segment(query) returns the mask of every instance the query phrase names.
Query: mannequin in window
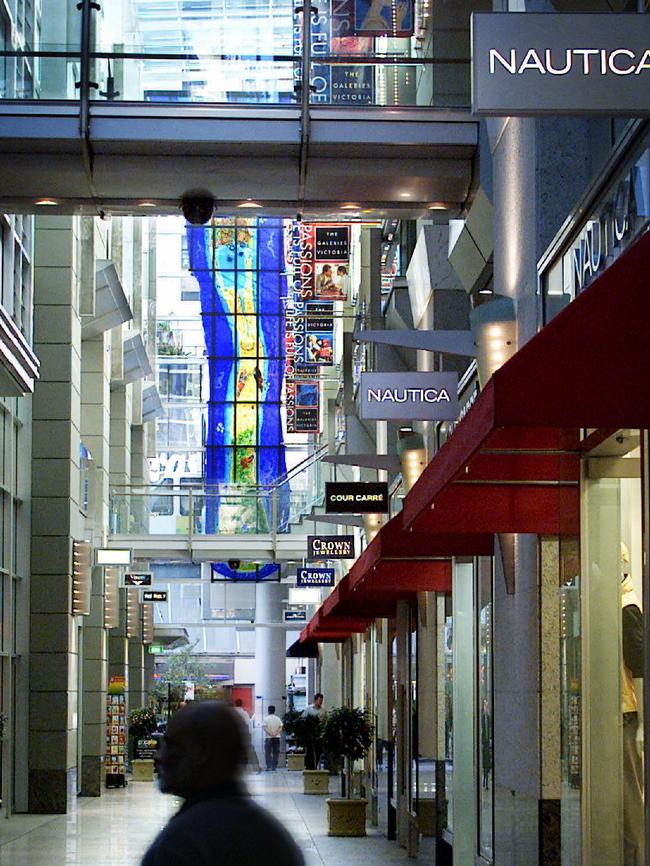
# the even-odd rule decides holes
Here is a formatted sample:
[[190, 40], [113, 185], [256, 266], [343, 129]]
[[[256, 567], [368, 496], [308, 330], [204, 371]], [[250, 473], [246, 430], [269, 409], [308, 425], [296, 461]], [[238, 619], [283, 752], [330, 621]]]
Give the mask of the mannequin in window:
[[621, 567], [622, 647], [621, 691], [623, 724], [623, 799], [624, 821], [624, 866], [644, 866], [643, 747], [643, 695], [644, 639], [642, 606], [635, 592], [630, 575], [630, 555], [626, 546], [621, 543], [620, 557]]

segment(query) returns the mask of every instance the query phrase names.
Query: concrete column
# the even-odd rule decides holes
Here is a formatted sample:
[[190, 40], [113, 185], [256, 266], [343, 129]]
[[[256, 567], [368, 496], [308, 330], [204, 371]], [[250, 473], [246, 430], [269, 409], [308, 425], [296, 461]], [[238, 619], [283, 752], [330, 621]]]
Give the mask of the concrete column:
[[129, 485], [131, 478], [131, 395], [129, 386], [117, 386], [111, 390], [110, 397], [110, 481], [111, 485]]
[[[255, 711], [258, 722], [267, 714], [269, 705], [274, 705], [278, 716], [282, 717], [285, 711], [286, 645], [286, 630], [281, 627], [257, 627], [255, 631]], [[262, 623], [280, 623], [282, 616], [282, 599], [287, 590], [282, 584], [272, 582], [256, 584], [256, 621]], [[262, 747], [261, 737], [259, 742], [255, 743], [256, 747]]]
[[128, 660], [129, 666], [128, 681], [129, 685], [128, 698], [128, 703], [129, 711], [141, 707], [145, 704], [144, 671], [144, 647], [140, 638], [131, 638], [128, 642]]
[[108, 673], [110, 678], [116, 676], [125, 678], [127, 696], [129, 688], [129, 666], [128, 639], [126, 635], [126, 591], [123, 587], [119, 591], [119, 627], [109, 631], [109, 651], [108, 656], [109, 668]]
[[86, 528], [91, 530], [93, 539], [97, 543], [103, 543], [102, 537], [108, 524], [109, 509], [110, 409], [110, 349], [106, 335], [102, 334], [96, 338], [82, 342], [82, 390], [81, 423], [82, 439], [93, 457], [89, 474], [89, 501]]
[[29, 750], [29, 811], [39, 813], [65, 813], [69, 796], [76, 795], [77, 745], [77, 625], [71, 614], [71, 551], [73, 538], [82, 538], [83, 524], [79, 508], [79, 464], [81, 387], [80, 322], [73, 302], [77, 294], [75, 218], [69, 217], [38, 217], [35, 222], [34, 309], [34, 348], [41, 361], [41, 379], [36, 385], [33, 401], [32, 524]]
[[149, 652], [146, 646], [144, 649], [144, 696], [143, 705], [149, 702], [149, 693], [153, 685], [155, 666], [155, 656]]
[[106, 700], [108, 676], [108, 649], [107, 632], [104, 626], [104, 580], [103, 569], [94, 567], [92, 575], [92, 589], [90, 615], [84, 620], [83, 637], [83, 707], [81, 786], [81, 796], [100, 796], [102, 789], [104, 762], [106, 747]]
[[408, 767], [410, 759], [410, 736], [408, 691], [410, 684], [409, 661], [410, 613], [410, 602], [401, 601], [397, 603], [396, 616], [397, 654], [397, 689], [396, 724], [395, 763], [397, 814], [397, 841], [400, 846], [406, 847], [408, 839]]

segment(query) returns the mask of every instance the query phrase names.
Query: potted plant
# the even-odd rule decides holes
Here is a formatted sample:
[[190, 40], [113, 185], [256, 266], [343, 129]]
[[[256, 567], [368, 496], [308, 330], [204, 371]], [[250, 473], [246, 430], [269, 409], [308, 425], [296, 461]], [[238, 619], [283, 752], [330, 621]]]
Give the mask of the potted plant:
[[304, 770], [304, 751], [302, 747], [296, 740], [296, 724], [301, 717], [301, 713], [295, 710], [289, 710], [283, 717], [283, 728], [286, 738], [286, 753], [287, 769], [290, 771], [300, 771]]
[[153, 754], [158, 743], [150, 736], [156, 731], [157, 721], [154, 708], [150, 706], [132, 710], [128, 715], [129, 731], [132, 740], [133, 758], [131, 762], [133, 771], [133, 781], [153, 781]]
[[305, 794], [327, 794], [329, 790], [329, 774], [327, 770], [321, 770], [316, 766], [317, 744], [322, 738], [323, 732], [323, 725], [319, 716], [313, 713], [304, 712], [292, 721], [291, 725], [295, 742], [303, 751], [304, 756], [303, 789]]
[[367, 799], [352, 797], [352, 773], [354, 762], [363, 759], [367, 754], [372, 743], [373, 729], [370, 716], [366, 711], [343, 706], [330, 711], [324, 723], [323, 746], [326, 751], [343, 759], [345, 770], [345, 785], [346, 797], [327, 799], [329, 836], [365, 836], [366, 811]]

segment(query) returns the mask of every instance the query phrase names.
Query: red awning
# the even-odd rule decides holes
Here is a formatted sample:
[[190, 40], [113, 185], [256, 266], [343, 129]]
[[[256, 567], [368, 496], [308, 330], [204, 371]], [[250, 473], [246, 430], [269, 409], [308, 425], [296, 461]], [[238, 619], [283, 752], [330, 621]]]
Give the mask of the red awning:
[[649, 230], [539, 333], [493, 375], [476, 402], [426, 468], [404, 501], [403, 524], [408, 531], [444, 533], [449, 531], [512, 532], [547, 534], [577, 533], [579, 529], [579, 428], [650, 428], [650, 394], [647, 388], [650, 365], [650, 234]]

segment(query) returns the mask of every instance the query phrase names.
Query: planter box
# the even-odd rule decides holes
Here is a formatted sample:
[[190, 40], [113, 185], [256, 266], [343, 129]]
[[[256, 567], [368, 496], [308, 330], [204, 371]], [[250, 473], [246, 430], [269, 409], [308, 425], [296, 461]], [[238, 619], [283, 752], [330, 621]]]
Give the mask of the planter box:
[[303, 770], [303, 782], [305, 794], [329, 794], [329, 772], [325, 770]]
[[154, 763], [152, 759], [134, 759], [132, 762], [132, 781], [154, 781]]
[[342, 837], [361, 837], [366, 835], [366, 815], [367, 799], [328, 798], [327, 802], [328, 812], [328, 835]]
[[286, 755], [287, 769], [289, 771], [304, 771], [304, 753], [290, 753]]

